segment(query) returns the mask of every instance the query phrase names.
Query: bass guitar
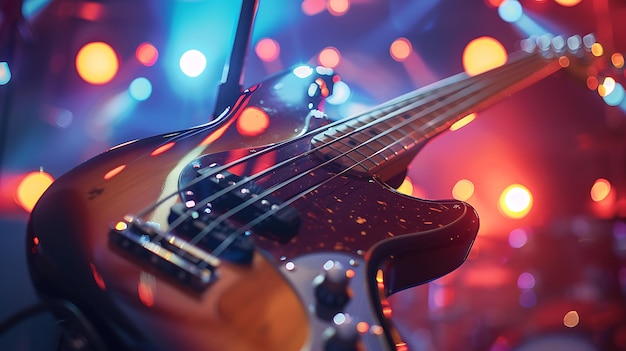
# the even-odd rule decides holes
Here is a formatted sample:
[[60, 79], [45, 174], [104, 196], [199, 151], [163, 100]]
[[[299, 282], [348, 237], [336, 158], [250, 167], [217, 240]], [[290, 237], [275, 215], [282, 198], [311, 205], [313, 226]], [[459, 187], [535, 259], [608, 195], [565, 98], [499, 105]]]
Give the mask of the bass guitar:
[[[273, 77], [245, 91], [233, 105], [211, 123], [186, 130], [135, 141], [114, 148], [73, 169], [53, 183], [34, 208], [27, 229], [28, 262], [33, 282], [43, 298], [65, 300], [78, 308], [89, 323], [68, 325], [75, 335], [92, 335], [80, 342], [84, 349], [221, 351], [264, 350], [399, 350], [407, 348], [390, 317], [392, 312], [386, 300], [390, 294], [433, 280], [456, 269], [466, 258], [479, 228], [478, 216], [469, 204], [457, 200], [431, 201], [404, 195], [394, 190], [404, 178], [408, 164], [428, 141], [468, 114], [483, 109], [563, 68], [564, 57], [574, 58], [589, 48], [554, 45], [544, 37], [510, 58], [507, 64], [476, 76], [459, 74], [395, 99], [366, 112], [333, 122], [321, 111], [323, 99], [331, 93], [335, 73], [328, 69], [303, 66]], [[245, 136], [240, 133], [244, 119], [261, 120], [267, 128], [259, 135]]]

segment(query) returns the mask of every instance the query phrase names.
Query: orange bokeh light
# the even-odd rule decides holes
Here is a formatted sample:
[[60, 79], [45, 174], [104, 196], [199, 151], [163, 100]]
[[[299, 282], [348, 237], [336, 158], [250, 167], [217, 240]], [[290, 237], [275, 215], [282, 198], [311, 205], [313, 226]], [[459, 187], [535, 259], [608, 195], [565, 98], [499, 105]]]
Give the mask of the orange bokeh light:
[[50, 174], [42, 171], [38, 171], [36, 172], [32, 172], [26, 175], [20, 182], [15, 192], [15, 199], [16, 203], [28, 212], [31, 212], [38, 200], [48, 187], [53, 183], [54, 179]]
[[350, 7], [350, 1], [348, 0], [328, 0], [327, 4], [327, 8], [330, 13], [335, 16], [340, 16], [348, 12], [348, 11]]
[[603, 178], [598, 178], [594, 183], [591, 189], [590, 194], [591, 197], [594, 202], [598, 202], [602, 201], [607, 198], [611, 191], [611, 184], [608, 180]]
[[255, 107], [248, 107], [243, 110], [239, 118], [238, 118], [236, 127], [240, 134], [247, 136], [254, 136], [258, 135], [262, 133], [266, 130], [270, 123], [269, 117], [266, 112], [259, 108]]
[[111, 46], [103, 42], [92, 42], [83, 46], [78, 52], [76, 56], [75, 67], [80, 77], [87, 82], [91, 84], [99, 85], [107, 83], [112, 80], [117, 73], [119, 68], [119, 61], [116, 53]]
[[508, 58], [508, 54], [502, 44], [497, 40], [491, 37], [482, 36], [473, 40], [465, 47], [462, 58], [465, 71], [468, 75], [473, 76], [490, 70], [505, 64]]
[[391, 44], [390, 49], [390, 53], [393, 59], [399, 62], [406, 60], [412, 52], [412, 46], [409, 40], [405, 38], [398, 38]]
[[330, 68], [334, 68], [338, 66], [341, 60], [341, 54], [336, 48], [332, 47], [327, 47], [320, 52], [318, 59], [320, 65]]

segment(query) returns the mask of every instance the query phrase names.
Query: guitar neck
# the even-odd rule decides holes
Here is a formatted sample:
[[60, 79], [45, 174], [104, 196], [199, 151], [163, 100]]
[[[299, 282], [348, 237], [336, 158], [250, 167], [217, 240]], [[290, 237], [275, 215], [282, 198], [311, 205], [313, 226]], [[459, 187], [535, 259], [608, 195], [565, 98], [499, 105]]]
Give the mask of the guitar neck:
[[403, 154], [410, 155], [428, 140], [448, 129], [457, 121], [472, 113], [482, 110], [552, 74], [562, 68], [557, 56], [546, 58], [542, 52], [527, 53], [522, 51], [510, 58], [506, 64], [478, 75], [469, 76], [464, 72], [417, 90], [383, 104], [365, 113], [339, 121], [323, 132], [318, 134], [313, 138], [312, 143], [319, 155], [358, 176], [369, 176], [389, 166], [390, 161], [401, 159]]

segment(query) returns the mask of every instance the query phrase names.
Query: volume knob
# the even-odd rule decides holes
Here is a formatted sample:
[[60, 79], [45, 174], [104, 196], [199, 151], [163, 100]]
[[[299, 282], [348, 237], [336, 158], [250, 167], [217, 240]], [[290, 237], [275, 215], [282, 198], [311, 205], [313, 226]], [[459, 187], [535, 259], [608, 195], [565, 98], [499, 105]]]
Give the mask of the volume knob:
[[325, 320], [330, 320], [338, 313], [342, 310], [352, 297], [352, 292], [349, 286], [350, 278], [347, 271], [339, 262], [333, 261], [327, 261], [324, 265], [323, 272], [314, 278], [313, 283], [315, 302], [315, 306], [316, 314], [321, 318]]

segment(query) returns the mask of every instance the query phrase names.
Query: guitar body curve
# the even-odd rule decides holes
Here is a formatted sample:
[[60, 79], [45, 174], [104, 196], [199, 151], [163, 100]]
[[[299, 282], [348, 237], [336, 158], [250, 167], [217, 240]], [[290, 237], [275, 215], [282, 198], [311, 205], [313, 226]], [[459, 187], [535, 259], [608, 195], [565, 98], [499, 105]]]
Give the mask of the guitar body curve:
[[[298, 104], [293, 98], [277, 108], [268, 106], [286, 99], [277, 93], [286, 86], [282, 79], [295, 79], [290, 75], [276, 77], [245, 93], [228, 113], [211, 124], [184, 131], [140, 140], [111, 150], [81, 165], [54, 182], [34, 208], [28, 227], [28, 263], [35, 286], [44, 297], [65, 299], [78, 306], [106, 338], [110, 349], [135, 350], [319, 350], [333, 343], [346, 346], [335, 335], [349, 334], [349, 349], [390, 350], [399, 342], [385, 302], [386, 295], [435, 279], [455, 269], [465, 260], [478, 230], [478, 217], [471, 206], [461, 201], [429, 201], [402, 195], [384, 183], [375, 173], [351, 172], [361, 161], [351, 166], [314, 146], [313, 138], [326, 122], [317, 108], [322, 96], [308, 93]], [[249, 139], [238, 137], [237, 122], [250, 106], [269, 114], [271, 124], [263, 134]], [[244, 252], [250, 236], [255, 248], [244, 259], [231, 261], [219, 250], [232, 248], [239, 239]], [[326, 282], [340, 265], [341, 291], [326, 291]], [[123, 238], [120, 245], [110, 238], [140, 228], [135, 247], [128, 247], [130, 241]], [[299, 82], [311, 93], [310, 84], [318, 84], [320, 93], [330, 76], [315, 77]], [[172, 268], [190, 267], [200, 283], [189, 284], [188, 278]], [[386, 176], [404, 173], [405, 161], [386, 167]], [[223, 243], [215, 247], [203, 246], [206, 238]]]

